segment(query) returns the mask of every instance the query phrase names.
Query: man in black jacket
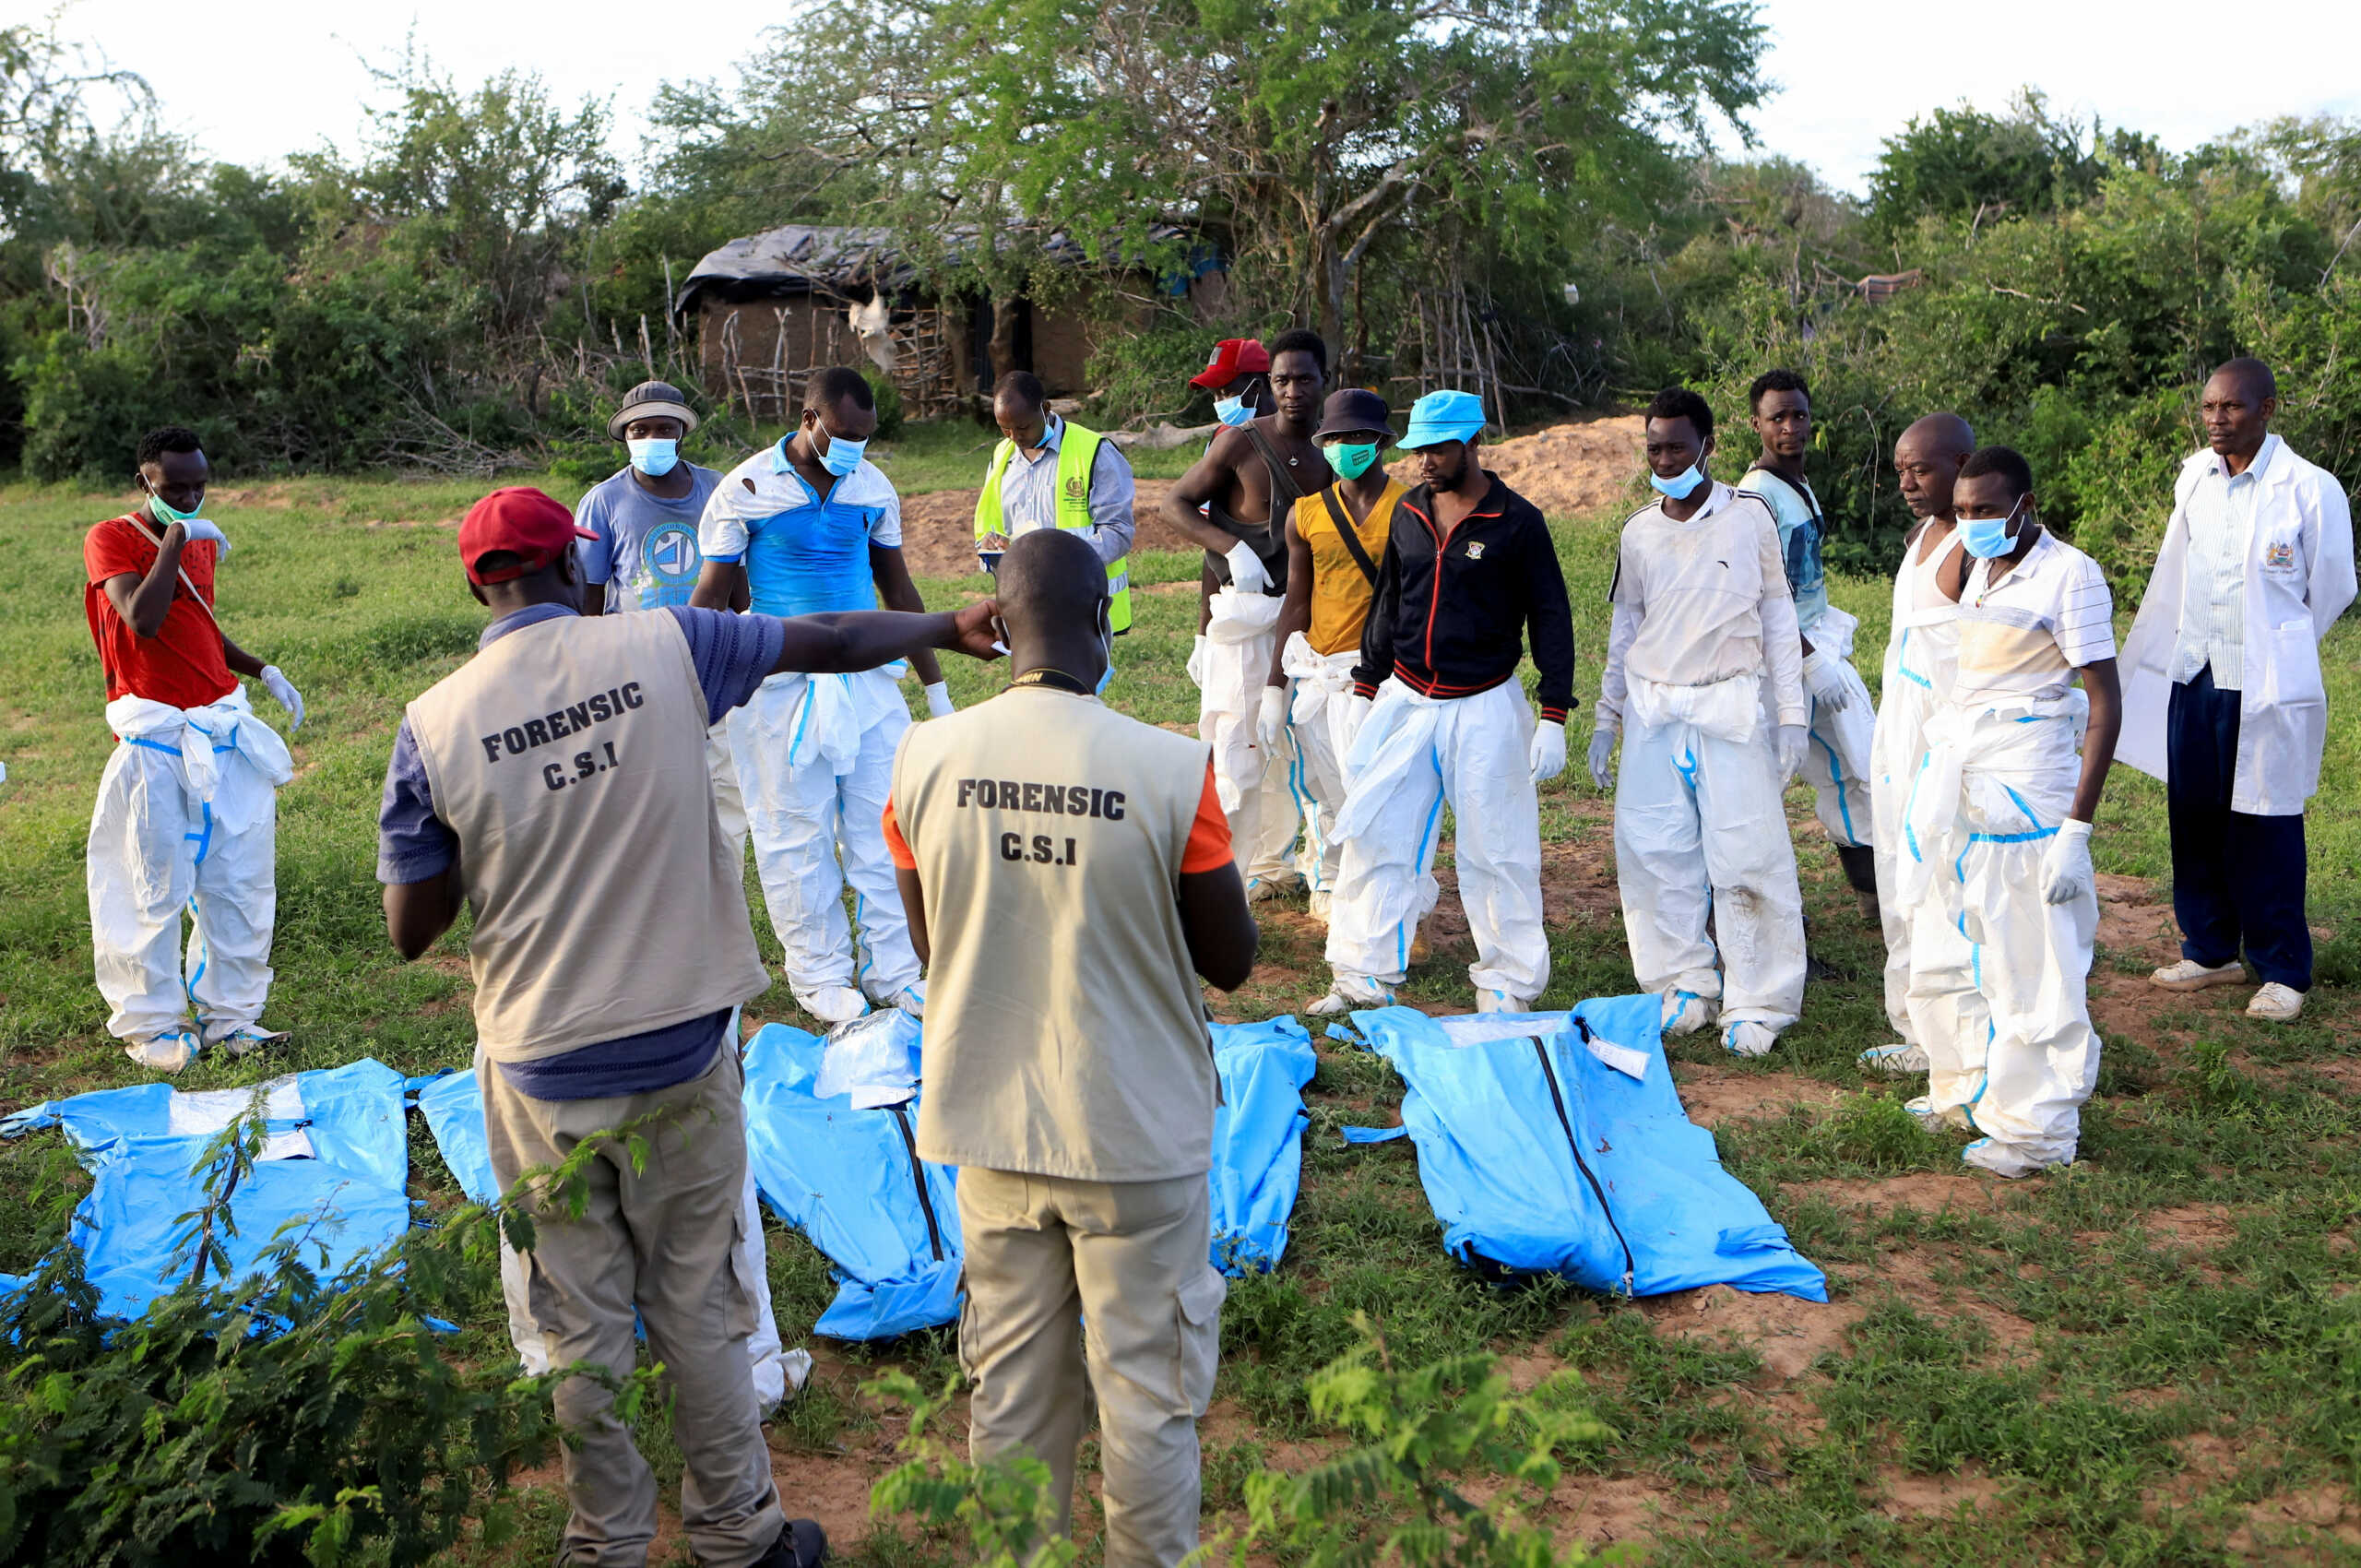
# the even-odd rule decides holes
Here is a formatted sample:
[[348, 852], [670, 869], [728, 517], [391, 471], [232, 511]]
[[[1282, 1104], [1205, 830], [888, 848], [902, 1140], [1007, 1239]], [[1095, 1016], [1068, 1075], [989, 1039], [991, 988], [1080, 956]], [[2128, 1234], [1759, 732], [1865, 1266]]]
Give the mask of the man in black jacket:
[[[1355, 703], [1370, 704], [1348, 761], [1349, 793], [1336, 826], [1344, 847], [1326, 951], [1335, 987], [1311, 1013], [1387, 1004], [1405, 973], [1418, 917], [1435, 898], [1431, 869], [1444, 802], [1455, 811], [1458, 886], [1478, 954], [1469, 971], [1479, 1012], [1527, 1012], [1548, 982], [1548, 951], [1542, 922], [1536, 785], [1562, 770], [1574, 661], [1571, 612], [1553, 542], [1540, 512], [1479, 464], [1483, 406], [1474, 394], [1441, 390], [1418, 399], [1403, 445], [1417, 454], [1423, 481], [1397, 503], [1355, 673]], [[1514, 676], [1528, 638], [1538, 672], [1539, 723]]]

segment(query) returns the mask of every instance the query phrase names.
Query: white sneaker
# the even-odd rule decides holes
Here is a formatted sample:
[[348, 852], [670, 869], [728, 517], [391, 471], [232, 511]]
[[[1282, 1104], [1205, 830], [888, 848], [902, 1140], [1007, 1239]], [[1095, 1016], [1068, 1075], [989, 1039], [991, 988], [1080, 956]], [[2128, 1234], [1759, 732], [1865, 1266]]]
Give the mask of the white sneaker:
[[1394, 998], [1390, 989], [1339, 980], [1335, 981], [1331, 992], [1304, 1009], [1305, 1014], [1317, 1016], [1332, 1016], [1343, 1015], [1358, 1009], [1384, 1007], [1394, 1004]]
[[201, 1044], [194, 1031], [184, 1028], [162, 1033], [145, 1040], [126, 1042], [124, 1048], [127, 1056], [135, 1063], [166, 1074], [176, 1074], [194, 1063], [201, 1052]]
[[1953, 1107], [1939, 1112], [1934, 1109], [1930, 1096], [1922, 1095], [1904, 1101], [1904, 1108], [1930, 1135], [1939, 1134], [1945, 1130], [1973, 1130], [1973, 1125], [1964, 1108]]
[[1727, 1050], [1738, 1056], [1753, 1058], [1766, 1055], [1775, 1042], [1776, 1035], [1765, 1026], [1751, 1019], [1731, 1023], [1724, 1032], [1723, 1042]]
[[2246, 978], [2243, 965], [2236, 960], [2221, 966], [2207, 966], [2191, 959], [2182, 958], [2175, 963], [2153, 970], [2150, 978], [2152, 984], [2169, 991], [2194, 992], [2218, 985], [2238, 983]]
[[1525, 1014], [1532, 1010], [1526, 1000], [1514, 997], [1495, 989], [1484, 988], [1477, 992], [1477, 1013], [1481, 1014]]
[[1324, 889], [1311, 891], [1309, 899], [1309, 912], [1313, 918], [1325, 921], [1330, 919], [1333, 903], [1333, 891]]
[[1660, 1016], [1661, 1032], [1667, 1036], [1685, 1036], [1712, 1024], [1718, 1009], [1714, 1001], [1685, 991], [1673, 991], [1663, 994]]
[[2248, 1016], [2275, 1022], [2293, 1022], [2299, 1016], [2305, 1004], [2305, 994], [2279, 982], [2267, 982], [2259, 989], [2245, 1010]]
[[254, 1023], [237, 1025], [219, 1034], [208, 1029], [205, 1040], [207, 1046], [221, 1046], [233, 1057], [243, 1057], [255, 1051], [283, 1043], [291, 1037], [289, 1031], [266, 1029]]
[[1903, 1042], [1871, 1048], [1858, 1054], [1857, 1063], [1864, 1070], [1897, 1076], [1906, 1075], [1929, 1071], [1929, 1057], [1923, 1046]]
[[865, 1016], [871, 1009], [868, 999], [857, 989], [846, 986], [820, 987], [809, 992], [790, 986], [796, 1003], [808, 1014], [831, 1027], [846, 1023]]

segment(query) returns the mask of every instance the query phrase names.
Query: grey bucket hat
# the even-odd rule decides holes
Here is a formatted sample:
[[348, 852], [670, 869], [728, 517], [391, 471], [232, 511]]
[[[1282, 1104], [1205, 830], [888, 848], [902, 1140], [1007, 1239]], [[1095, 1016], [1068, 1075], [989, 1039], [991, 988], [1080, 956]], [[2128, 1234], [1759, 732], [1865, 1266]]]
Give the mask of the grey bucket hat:
[[622, 440], [626, 427], [635, 418], [646, 416], [667, 416], [682, 421], [684, 434], [694, 430], [699, 422], [697, 414], [687, 406], [683, 393], [674, 385], [651, 379], [635, 386], [625, 395], [622, 405], [609, 422], [608, 431], [611, 439]]

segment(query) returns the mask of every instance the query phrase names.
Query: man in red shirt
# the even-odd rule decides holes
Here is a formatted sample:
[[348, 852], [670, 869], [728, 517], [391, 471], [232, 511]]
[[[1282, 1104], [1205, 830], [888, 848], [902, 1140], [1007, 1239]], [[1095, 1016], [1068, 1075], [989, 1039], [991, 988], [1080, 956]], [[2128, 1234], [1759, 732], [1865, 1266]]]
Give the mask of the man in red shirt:
[[[287, 745], [255, 715], [237, 675], [256, 676], [299, 726], [303, 701], [283, 673], [231, 643], [212, 615], [215, 571], [230, 542], [200, 512], [210, 469], [195, 431], [168, 426], [143, 436], [136, 455], [147, 502], [135, 512], [94, 526], [85, 537], [85, 611], [105, 672], [108, 724], [120, 742], [103, 773], [88, 845], [87, 870], [97, 984], [113, 1010], [108, 1025], [134, 1061], [169, 1073], [182, 1070], [208, 1044], [240, 1054], [285, 1037], [259, 1025], [272, 975], [267, 960], [275, 916], [275, 789], [292, 776]], [[183, 909], [194, 919], [184, 979], [180, 946]]]

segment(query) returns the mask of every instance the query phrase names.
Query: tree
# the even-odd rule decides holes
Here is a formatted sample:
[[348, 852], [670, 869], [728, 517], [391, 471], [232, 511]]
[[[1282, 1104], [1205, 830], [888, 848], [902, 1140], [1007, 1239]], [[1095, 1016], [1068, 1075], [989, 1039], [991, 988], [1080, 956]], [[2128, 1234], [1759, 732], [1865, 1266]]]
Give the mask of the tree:
[[1264, 271], [1289, 314], [1313, 318], [1331, 340], [1344, 343], [1359, 271], [1382, 240], [1414, 230], [1435, 245], [1540, 256], [1604, 217], [1638, 210], [1672, 173], [1675, 143], [1703, 143], [1709, 115], [1736, 121], [1759, 100], [1763, 30], [1749, 0], [1680, 6], [1655, 0], [1474, 0], [1420, 5], [1391, 0], [832, 0], [777, 35], [765, 68], [819, 153], [873, 163], [886, 178], [878, 215], [921, 249], [1001, 296], [1025, 284], [1062, 235], [1096, 264], [1157, 267], [1178, 264], [1186, 246], [1169, 224], [1223, 238], [1238, 261]]

